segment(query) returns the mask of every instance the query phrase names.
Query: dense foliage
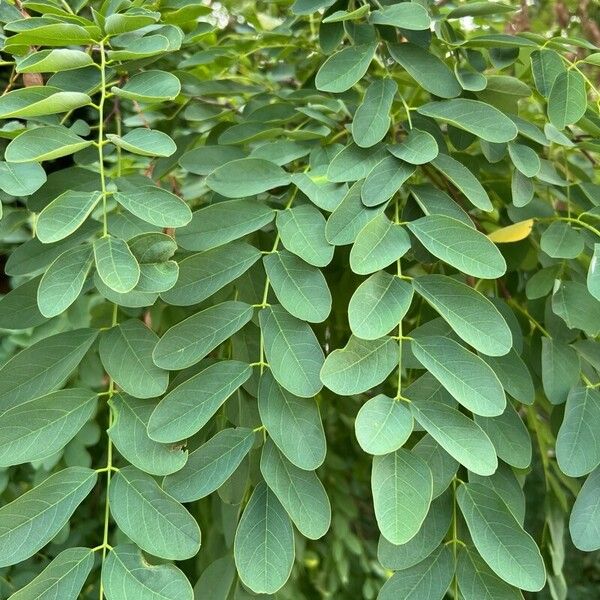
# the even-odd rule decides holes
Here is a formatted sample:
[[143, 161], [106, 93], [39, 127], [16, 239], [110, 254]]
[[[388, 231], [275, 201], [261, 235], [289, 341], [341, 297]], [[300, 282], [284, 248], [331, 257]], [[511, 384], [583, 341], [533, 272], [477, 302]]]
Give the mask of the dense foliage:
[[600, 121], [598, 9], [588, 2], [493, 2], [312, 0], [204, 3], [193, 0], [2, 0], [0, 131], [4, 287], [0, 305], [0, 599], [216, 600], [346, 598], [492, 600], [598, 598], [600, 529]]

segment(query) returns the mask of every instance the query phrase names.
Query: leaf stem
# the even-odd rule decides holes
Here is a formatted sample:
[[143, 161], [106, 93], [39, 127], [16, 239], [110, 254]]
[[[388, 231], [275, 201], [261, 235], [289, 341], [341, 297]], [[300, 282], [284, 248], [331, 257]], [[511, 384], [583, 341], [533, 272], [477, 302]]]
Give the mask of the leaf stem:
[[410, 114], [411, 110], [407, 103], [402, 95], [400, 95], [400, 99], [406, 112], [407, 122], [409, 129], [412, 130], [412, 121], [411, 116]]
[[[457, 544], [466, 545], [458, 537], [457, 512], [456, 490], [457, 479], [455, 476], [452, 481], [453, 505], [452, 528], [452, 539], [451, 539], [455, 570], [456, 572], [457, 556]], [[455, 600], [458, 600], [458, 580], [455, 573], [453, 580], [453, 596]]]
[[532, 325], [536, 328], [545, 336], [549, 338], [552, 338], [551, 334], [524, 308], [519, 305], [518, 303], [511, 299], [508, 299], [508, 303], [522, 314], [529, 320]]
[[[265, 359], [264, 346], [264, 336], [261, 328], [260, 333], [260, 356], [258, 364], [260, 365], [260, 374], [262, 375], [265, 366], [269, 366]], [[270, 278], [266, 275], [261, 304], [256, 306], [261, 309], [268, 307], [268, 294], [270, 286]], [[298, 192], [298, 188], [294, 187], [289, 199], [284, 208], [284, 210], [290, 208]], [[280, 234], [277, 232], [271, 251], [267, 254], [275, 253], [278, 249], [280, 241]]]
[[[400, 400], [402, 396], [402, 373], [403, 329], [402, 317], [398, 323], [398, 364], [397, 385], [397, 389], [395, 399]], [[397, 272], [397, 277], [402, 278], [401, 260], [399, 257], [396, 262]], [[395, 220], [397, 224], [399, 221], [399, 203], [397, 198], [395, 204]]]
[[[112, 472], [119, 470], [112, 465], [113, 455], [113, 444], [107, 430], [107, 460], [106, 467], [97, 471], [100, 472], [106, 472], [106, 488], [103, 533], [101, 570], [106, 557], [107, 550], [112, 549], [108, 542], [110, 519], [110, 507], [109, 492]], [[110, 404], [110, 400], [114, 393], [114, 381], [109, 375], [108, 396], [109, 425], [108, 429], [113, 426], [113, 412]], [[118, 304], [113, 304], [112, 327], [116, 326], [118, 314]], [[104, 596], [104, 590], [101, 576], [100, 578], [99, 595], [99, 600], [103, 600]]]
[[108, 236], [107, 225], [107, 194], [105, 176], [104, 159], [102, 150], [104, 142], [104, 106], [106, 98], [106, 58], [104, 48], [104, 39], [99, 43], [100, 61], [101, 84], [100, 95], [100, 99], [97, 107], [98, 113], [98, 139], [97, 143], [98, 151], [100, 178], [103, 212], [103, 237]]

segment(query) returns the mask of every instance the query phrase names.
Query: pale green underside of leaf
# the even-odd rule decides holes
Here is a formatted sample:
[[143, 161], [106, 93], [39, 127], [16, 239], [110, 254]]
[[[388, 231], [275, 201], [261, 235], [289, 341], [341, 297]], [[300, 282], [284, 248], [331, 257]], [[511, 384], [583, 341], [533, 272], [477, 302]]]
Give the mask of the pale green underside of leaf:
[[120, 470], [110, 481], [110, 508], [112, 516], [121, 530], [142, 549], [156, 556], [171, 560], [183, 560], [195, 556], [200, 548], [200, 530], [194, 518], [179, 502], [162, 490], [151, 476], [131, 466]]
[[288, 579], [293, 565], [295, 553], [293, 531], [291, 521], [275, 495], [262, 481], [254, 490], [239, 522], [235, 537], [234, 553], [237, 569], [242, 582], [256, 593], [272, 594], [281, 588]]
[[178, 568], [171, 564], [152, 565], [147, 562], [139, 549], [134, 544], [120, 544], [109, 551], [102, 569], [102, 581], [107, 600], [121, 600], [124, 593], [127, 600], [193, 600], [193, 590], [185, 575]]
[[0, 566], [9, 566], [25, 560], [34, 554], [49, 542], [67, 522], [77, 507], [86, 497], [92, 489], [97, 479], [97, 473], [91, 469], [80, 467], [69, 467], [52, 475], [32, 489], [0, 508]]
[[457, 492], [458, 503], [467, 523], [473, 542], [484, 560], [499, 577], [510, 584], [528, 591], [540, 591], [546, 582], [545, 567], [538, 548], [529, 534], [524, 531], [496, 492], [480, 484], [470, 483], [461, 485]]

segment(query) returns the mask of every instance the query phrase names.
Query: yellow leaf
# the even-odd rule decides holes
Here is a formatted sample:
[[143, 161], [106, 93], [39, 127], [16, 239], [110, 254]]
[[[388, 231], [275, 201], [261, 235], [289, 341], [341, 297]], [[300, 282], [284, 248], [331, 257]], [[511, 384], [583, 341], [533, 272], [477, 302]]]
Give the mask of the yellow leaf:
[[530, 233], [533, 227], [534, 221], [533, 219], [528, 219], [509, 226], [496, 230], [488, 235], [488, 238], [495, 243], [507, 243], [516, 242], [525, 239]]

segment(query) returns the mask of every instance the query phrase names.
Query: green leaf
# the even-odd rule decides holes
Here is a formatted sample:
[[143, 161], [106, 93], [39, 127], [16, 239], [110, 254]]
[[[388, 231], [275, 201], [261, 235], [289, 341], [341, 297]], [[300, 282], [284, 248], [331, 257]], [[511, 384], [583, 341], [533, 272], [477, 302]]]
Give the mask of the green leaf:
[[232, 359], [212, 364], [173, 389], [163, 398], [153, 411], [148, 422], [148, 433], [151, 438], [159, 442], [174, 442], [188, 438], [205, 426], [229, 397], [251, 377], [252, 369], [246, 364]]
[[[250, 155], [252, 157], [266, 159], [280, 166], [286, 165], [307, 155], [310, 151], [310, 146], [301, 140], [304, 139], [299, 135], [301, 141], [281, 140], [270, 142], [266, 142], [254, 148]], [[271, 105], [264, 110], [276, 110]], [[290, 107], [289, 109], [294, 117], [296, 113]], [[256, 118], [256, 110], [252, 114], [252, 118]], [[315, 130], [315, 134], [321, 130]]]
[[110, 14], [106, 19], [104, 23], [104, 29], [108, 35], [113, 35], [122, 34], [151, 25], [160, 19], [161, 15], [159, 12], [155, 12], [143, 9], [133, 10], [120, 14]]
[[388, 49], [392, 58], [403, 67], [412, 78], [424, 89], [434, 95], [444, 98], [453, 98], [461, 94], [462, 89], [455, 76], [445, 63], [427, 50], [413, 43], [404, 43], [400, 44], [389, 44]]
[[309, 398], [317, 394], [322, 388], [319, 372], [323, 364], [324, 358], [323, 352], [312, 330], [308, 324], [292, 316], [282, 307], [278, 305], [273, 305], [260, 311], [259, 316], [260, 325], [264, 340], [264, 351], [274, 377], [280, 385], [293, 394], [305, 398]]
[[4, 567], [16, 564], [29, 558], [50, 542], [67, 523], [77, 507], [88, 495], [96, 483], [97, 474], [94, 470], [82, 467], [69, 467], [50, 476], [36, 486], [0, 508], [0, 566]]
[[513, 347], [508, 354], [497, 357], [482, 355], [483, 360], [494, 370], [506, 392], [521, 403], [531, 405], [534, 403], [535, 395], [535, 391], [532, 377], [526, 365]]
[[157, 70], [150, 70], [136, 74], [121, 87], [112, 87], [111, 92], [117, 96], [139, 102], [154, 103], [174, 100], [179, 94], [181, 90], [181, 85], [179, 79], [171, 73]]
[[61, 126], [45, 126], [27, 130], [11, 141], [5, 151], [5, 158], [7, 162], [20, 163], [38, 161], [51, 160], [72, 154], [91, 145], [92, 141], [83, 139], [66, 128]]
[[[376, 207], [386, 202], [401, 188], [404, 183], [414, 172], [414, 166], [399, 160], [389, 155], [384, 158], [371, 169], [368, 174], [361, 189], [361, 201], [365, 207]], [[379, 207], [382, 210], [386, 207]]]
[[216, 600], [226, 600], [231, 591], [236, 575], [236, 570], [234, 561], [232, 555], [226, 555], [210, 563], [203, 571], [194, 588], [195, 597], [205, 598], [204, 597]]
[[491, 369], [481, 358], [470, 352], [452, 339], [439, 336], [425, 336], [411, 341], [411, 347], [415, 356], [448, 391], [459, 402], [467, 409], [482, 416], [496, 416], [502, 413], [506, 405], [506, 400], [504, 391], [497, 377]]
[[557, 75], [552, 85], [548, 99], [547, 111], [549, 120], [558, 130], [563, 130], [566, 126], [578, 122], [584, 114], [587, 108], [587, 98], [585, 82], [583, 75], [578, 71], [569, 69]]
[[91, 99], [88, 95], [77, 92], [66, 92], [51, 86], [31, 86], [7, 92], [0, 99], [0, 119], [18, 118], [23, 119], [66, 112], [91, 104]]
[[288, 185], [291, 177], [281, 167], [267, 160], [256, 158], [244, 158], [230, 161], [214, 170], [206, 179], [206, 185], [211, 189], [219, 194], [228, 198], [239, 198], [256, 195], [271, 189]]
[[560, 221], [554, 221], [550, 225], [543, 233], [540, 240], [541, 249], [549, 256], [555, 258], [573, 259], [580, 255], [584, 249], [584, 241], [581, 235], [567, 223]]
[[175, 370], [186, 368], [197, 363], [220, 344], [242, 328], [252, 317], [253, 311], [250, 305], [236, 301], [228, 301], [210, 307], [191, 316], [168, 329], [158, 342], [153, 352], [154, 363], [159, 367], [164, 369]]
[[143, 186], [135, 190], [127, 190], [113, 194], [114, 199], [127, 210], [144, 221], [163, 228], [174, 228], [186, 226], [192, 220], [192, 214], [186, 203], [174, 194], [164, 189], [153, 186]]
[[331, 311], [332, 298], [324, 276], [319, 269], [305, 262], [295, 255], [283, 250], [263, 256], [263, 264], [273, 290], [282, 306], [293, 316], [305, 321], [316, 323], [324, 321]]
[[181, 470], [166, 477], [163, 482], [163, 487], [165, 491], [181, 502], [192, 502], [207, 496], [219, 488], [229, 479], [253, 446], [255, 435], [251, 429], [239, 427], [223, 429], [197, 449], [190, 453], [187, 463]]
[[432, 161], [432, 165], [457, 187], [474, 206], [485, 211], [491, 211], [493, 207], [487, 193], [479, 181], [471, 171], [461, 163], [449, 156], [441, 153]]
[[119, 61], [136, 60], [160, 54], [166, 52], [169, 48], [170, 42], [166, 36], [157, 34], [155, 35], [149, 35], [139, 38], [134, 44], [119, 50], [108, 50], [107, 55], [108, 59], [112, 61]]
[[513, 172], [511, 183], [511, 193], [513, 205], [519, 208], [527, 205], [533, 200], [534, 192], [534, 186], [532, 180], [523, 176], [521, 172], [515, 169]]
[[153, 157], [157, 156], [162, 157], [168, 157], [175, 153], [177, 149], [175, 142], [166, 134], [160, 131], [146, 128], [137, 128], [129, 131], [122, 137], [115, 134], [106, 134], [107, 139], [115, 145], [129, 152], [139, 155]]
[[132, 252], [140, 264], [162, 263], [169, 260], [175, 253], [177, 249], [177, 244], [171, 236], [157, 232], [147, 232], [135, 236], [129, 239], [129, 245]]
[[573, 506], [569, 522], [569, 529], [574, 545], [580, 550], [589, 552], [600, 549], [600, 506], [598, 502], [600, 495], [600, 469], [596, 468], [589, 476], [585, 482], [578, 495]]
[[494, 279], [502, 276], [506, 271], [506, 263], [502, 255], [493, 242], [489, 240], [487, 236], [451, 217], [432, 214], [408, 223], [407, 227], [432, 254], [463, 272], [478, 278]]
[[526, 177], [534, 177], [539, 173], [541, 166], [540, 160], [535, 150], [528, 146], [512, 142], [508, 144], [508, 150], [511, 160], [517, 169]]
[[587, 288], [589, 292], [596, 300], [600, 301], [600, 244], [596, 243], [594, 247], [593, 255], [590, 262], [587, 275]]
[[10, 255], [6, 265], [6, 273], [12, 276], [22, 275], [37, 274], [44, 270], [59, 256], [68, 249], [79, 245], [83, 242], [87, 242], [90, 238], [101, 230], [101, 224], [89, 221], [83, 224], [80, 229], [63, 241], [50, 245], [44, 244], [36, 238], [31, 238], [22, 245], [17, 247], [14, 252]]
[[310, 539], [319, 539], [328, 531], [331, 521], [331, 509], [328, 497], [323, 485], [314, 472], [301, 469], [289, 462], [280, 452], [271, 440], [267, 440], [261, 453], [260, 469], [266, 483], [276, 496], [287, 513], [302, 535]]
[[523, 530], [500, 496], [489, 487], [474, 483], [460, 485], [457, 491], [457, 500], [476, 548], [489, 567], [502, 579], [515, 587], [534, 592], [541, 590], [546, 583], [546, 574], [544, 564], [539, 550], [531, 536]]
[[295, 0], [291, 8], [292, 12], [297, 15], [302, 15], [309, 14], [318, 10], [322, 8], [325, 8], [333, 4], [334, 4], [334, 0]]
[[148, 436], [147, 429], [151, 415], [156, 405], [145, 400], [135, 398], [124, 393], [120, 393], [113, 396], [109, 401], [114, 417], [113, 423], [108, 431], [111, 441], [122, 456], [138, 468], [153, 475], [166, 475], [180, 470], [187, 461], [188, 451], [180, 446], [173, 444], [163, 444], [155, 441]]
[[57, 597], [68, 599], [78, 597], [94, 564], [94, 554], [92, 549], [78, 547], [65, 549], [55, 557], [42, 572], [26, 585], [10, 596], [10, 600], [50, 600]]
[[50, 266], [41, 279], [37, 293], [37, 301], [41, 314], [48, 318], [56, 316], [62, 313], [79, 297], [93, 263], [92, 248], [88, 245], [83, 245], [68, 250], [59, 256]]
[[485, 90], [488, 84], [487, 78], [482, 74], [473, 68], [472, 65], [469, 64], [462, 67], [455, 65], [454, 72], [462, 88], [467, 91], [478, 92]]
[[364, 149], [373, 146], [382, 140], [389, 130], [391, 120], [389, 115], [395, 95], [398, 89], [397, 84], [394, 80], [387, 78], [378, 80], [370, 84], [366, 91], [362, 102], [356, 110], [352, 124], [352, 136], [356, 144]]
[[258, 407], [261, 421], [270, 437], [290, 462], [301, 469], [308, 470], [313, 470], [317, 468], [323, 463], [326, 453], [326, 441], [318, 405], [313, 398], [302, 398], [291, 394], [278, 383], [268, 370], [261, 375], [258, 393]]
[[23, 45], [50, 46], [77, 45], [90, 43], [99, 39], [100, 32], [97, 26], [89, 30], [77, 24], [67, 23], [52, 23], [23, 31], [14, 35], [8, 39], [8, 43], [13, 46]]
[[572, 387], [579, 382], [580, 364], [578, 355], [573, 348], [561, 341], [546, 337], [542, 337], [541, 341], [542, 345], [541, 357], [543, 390], [550, 403], [556, 405], [564, 403]]
[[409, 30], [426, 30], [430, 28], [430, 18], [426, 9], [422, 6], [418, 4], [410, 2], [386, 6], [378, 10], [373, 11], [368, 19], [370, 23], [381, 25], [387, 25]]
[[140, 275], [140, 269], [137, 261], [131, 252], [127, 244], [124, 240], [110, 236], [106, 236], [95, 240], [93, 245], [96, 268], [99, 276], [104, 283], [111, 289], [119, 293], [125, 293], [131, 291], [137, 285]]
[[315, 85], [318, 90], [329, 92], [340, 93], [349, 89], [357, 83], [365, 74], [374, 56], [376, 48], [375, 44], [369, 43], [360, 45], [347, 47], [337, 52], [331, 56], [322, 64], [317, 73], [315, 79]]
[[44, 169], [37, 163], [22, 163], [12, 164], [4, 161], [0, 161], [0, 189], [6, 193], [13, 196], [28, 196], [36, 192], [46, 181], [46, 175]]
[[39, 240], [44, 243], [52, 243], [65, 238], [77, 230], [89, 216], [100, 200], [102, 196], [101, 192], [84, 192], [68, 190], [49, 203], [40, 213], [37, 221], [36, 234]]
[[461, 98], [432, 102], [421, 106], [417, 109], [418, 113], [452, 125], [469, 132], [484, 140], [494, 143], [503, 143], [514, 139], [518, 134], [517, 128], [511, 119], [489, 104], [476, 100]]
[[566, 474], [572, 477], [580, 477], [589, 473], [600, 464], [600, 392], [593, 388], [579, 386], [571, 388], [566, 403], [564, 418], [556, 439], [556, 457], [561, 470]]
[[350, 11], [342, 10], [336, 11], [328, 16], [322, 20], [322, 23], [333, 23], [345, 21], [350, 20], [357, 20], [369, 12], [369, 5], [364, 5], [356, 9]]
[[507, 401], [507, 405], [502, 415], [490, 418], [477, 415], [474, 416], [476, 422], [491, 440], [498, 455], [505, 462], [519, 469], [525, 469], [530, 466], [532, 458], [532, 448], [531, 437], [527, 428], [511, 403]]
[[522, 600], [523, 597], [519, 590], [507, 584], [493, 573], [474, 551], [462, 546], [459, 552], [456, 570], [456, 576], [459, 588], [465, 600]]
[[427, 215], [440, 215], [452, 218], [474, 229], [473, 222], [467, 213], [446, 193], [434, 187], [430, 184], [421, 184], [416, 186], [411, 186], [410, 190], [412, 195], [423, 212]]
[[195, 556], [200, 549], [201, 537], [200, 530], [194, 518], [180, 503], [163, 491], [151, 476], [131, 466], [123, 468], [111, 479], [109, 493], [111, 514], [121, 531], [146, 552], [168, 560], [184, 560]]
[[523, 525], [525, 518], [526, 507], [525, 496], [520, 482], [512, 469], [507, 465], [500, 463], [498, 470], [491, 477], [486, 477], [469, 473], [469, 481], [475, 483], [479, 483], [492, 489], [499, 495], [520, 524]]
[[51, 73], [64, 72], [73, 69], [77, 69], [92, 65], [93, 61], [92, 57], [87, 53], [80, 50], [63, 48], [57, 48], [55, 49], [38, 51], [26, 55], [22, 57], [17, 57], [16, 68], [16, 73]]
[[[382, 160], [387, 156], [385, 149], [380, 145], [370, 149], [362, 148], [354, 144], [350, 144], [338, 152], [333, 158], [329, 164], [327, 171], [326, 179], [330, 182], [350, 182], [357, 181], [366, 177], [373, 168]], [[354, 185], [352, 189], [357, 189]]]
[[116, 305], [129, 308], [139, 308], [152, 306], [156, 301], [158, 297], [158, 293], [141, 292], [136, 289], [126, 293], [119, 293], [114, 291], [105, 284], [96, 272], [94, 275], [94, 285], [102, 297]]
[[484, 296], [471, 287], [444, 275], [426, 275], [413, 279], [413, 286], [418, 294], [428, 301], [452, 328], [465, 342], [484, 354], [495, 356], [501, 356], [509, 352], [512, 345], [512, 334], [504, 318], [492, 303]]
[[432, 161], [439, 153], [439, 148], [436, 139], [428, 132], [413, 128], [407, 134], [402, 143], [388, 146], [388, 151], [397, 158], [414, 165], [421, 165]]
[[239, 577], [244, 584], [257, 594], [273, 594], [283, 586], [290, 576], [295, 554], [294, 537], [291, 521], [275, 495], [262, 481], [256, 486], [240, 520], [235, 534], [234, 555]]
[[179, 274], [179, 265], [174, 261], [171, 260], [163, 263], [146, 263], [140, 265], [140, 278], [136, 287], [136, 291], [147, 293], [159, 293], [164, 292], [172, 288], [177, 281]]
[[341, 183], [330, 182], [324, 174], [319, 175], [315, 174], [310, 175], [307, 173], [296, 173], [291, 175], [291, 180], [294, 185], [307, 196], [314, 205], [329, 212], [333, 211], [341, 201], [345, 194], [347, 189], [345, 184]]
[[575, 328], [583, 330], [589, 336], [594, 337], [600, 334], [600, 302], [589, 293], [585, 284], [573, 281], [561, 281], [557, 286], [552, 297], [552, 309], [554, 313], [564, 320], [569, 328]]
[[412, 415], [406, 404], [399, 400], [390, 398], [383, 394], [379, 394], [362, 405], [356, 417], [355, 424], [355, 433], [360, 446], [365, 452], [375, 455], [383, 455], [393, 452], [403, 446], [413, 430], [413, 420]]
[[354, 242], [362, 229], [368, 223], [385, 209], [385, 205], [377, 206], [373, 208], [365, 206], [361, 200], [361, 196], [362, 180], [352, 186], [342, 201], [335, 209], [329, 217], [327, 221], [325, 232], [327, 240], [331, 244], [336, 246], [350, 244]]
[[413, 288], [405, 281], [384, 271], [380, 271], [374, 274], [362, 283], [356, 290], [350, 300], [348, 307], [348, 317], [351, 331], [356, 337], [367, 340], [374, 340], [388, 334], [395, 327], [407, 313], [413, 299]]
[[487, 476], [493, 474], [499, 466], [495, 450], [490, 439], [479, 425], [454, 407], [454, 403], [440, 384], [429, 374], [424, 374], [403, 392], [411, 400], [410, 409], [415, 419], [419, 424], [426, 431], [455, 459], [472, 472]]
[[261, 203], [244, 199], [216, 203], [203, 208], [193, 213], [191, 221], [177, 231], [177, 242], [182, 248], [192, 251], [203, 251], [224, 245], [231, 241], [238, 239], [263, 227], [272, 221], [276, 213], [272, 209]]
[[97, 397], [95, 393], [84, 389], [69, 389], [47, 394], [19, 404], [0, 414], [0, 468], [41, 460], [51, 456], [63, 448], [78, 432], [89, 419], [95, 410]]
[[385, 337], [374, 340], [363, 340], [352, 335], [344, 348], [334, 350], [326, 359], [321, 370], [321, 379], [324, 385], [336, 394], [349, 396], [361, 393], [383, 382], [398, 364], [398, 345], [392, 338]]
[[97, 331], [92, 329], [78, 329], [48, 336], [32, 344], [3, 364], [0, 370], [0, 413], [10, 409], [30, 400], [46, 394], [62, 386], [67, 378], [79, 364], [97, 336]]
[[110, 550], [102, 568], [102, 582], [107, 600], [120, 600], [124, 597], [133, 600], [193, 600], [194, 594], [191, 586], [185, 575], [178, 568], [171, 564], [151, 565], [144, 557], [139, 549], [134, 544], [120, 544]]
[[175, 285], [169, 290], [161, 294], [162, 299], [170, 304], [181, 306], [188, 306], [202, 302], [219, 290], [239, 277], [261, 258], [261, 254], [259, 250], [247, 243], [236, 241], [201, 253], [188, 256], [179, 263], [179, 276]]
[[432, 498], [432, 474], [426, 463], [419, 457], [407, 450], [399, 449], [392, 453], [374, 457], [371, 482], [376, 520], [383, 536], [393, 544], [404, 544], [413, 538], [419, 531], [428, 511]]
[[379, 600], [395, 600], [401, 598], [405, 600], [419, 600], [423, 598], [430, 600], [443, 600], [451, 583], [454, 571], [454, 563], [451, 551], [447, 546], [442, 546], [423, 561], [407, 569], [393, 575], [383, 586], [378, 596]]
[[433, 477], [433, 498], [437, 498], [447, 490], [457, 472], [459, 465], [429, 434], [425, 434], [411, 450], [415, 454], [420, 457], [427, 463], [431, 470]]
[[378, 559], [384, 568], [396, 571], [407, 569], [417, 564], [429, 556], [440, 544], [448, 531], [452, 518], [452, 511], [453, 505], [450, 494], [446, 493], [432, 501], [428, 513], [419, 532], [407, 543], [400, 545], [391, 544], [385, 537], [380, 536], [377, 551]]
[[472, 1], [452, 9], [445, 17], [447, 19], [457, 19], [469, 16], [478, 17], [498, 14], [515, 11], [514, 7], [500, 2], [478, 1]]
[[103, 332], [100, 338], [99, 351], [100, 358], [104, 367], [109, 375], [124, 392], [138, 398], [151, 398], [163, 394], [167, 388], [169, 379], [168, 373], [155, 365], [152, 360], [152, 353], [159, 337], [139, 320], [130, 319], [113, 327], [107, 331]]
[[180, 165], [185, 169], [195, 174], [204, 176], [208, 175], [217, 168], [231, 161], [244, 158], [247, 154], [241, 148], [234, 146], [205, 145], [186, 151], [179, 160]]
[[[276, 224], [283, 246], [290, 252], [294, 253], [308, 263], [317, 267], [327, 266], [332, 260], [334, 252], [334, 247], [328, 243], [325, 234], [326, 223], [325, 219], [319, 210], [309, 204], [277, 211]], [[247, 217], [248, 211], [242, 216]]]
[[39, 310], [37, 300], [37, 291], [41, 277], [36, 277], [16, 287], [10, 291], [0, 299], [0, 328], [7, 329], [19, 328], [23, 329], [40, 325], [48, 320]]
[[371, 274], [390, 265], [405, 254], [410, 248], [410, 240], [405, 230], [399, 225], [390, 221], [384, 214], [379, 214], [362, 228], [357, 236], [350, 253], [350, 268], [357, 274]]

